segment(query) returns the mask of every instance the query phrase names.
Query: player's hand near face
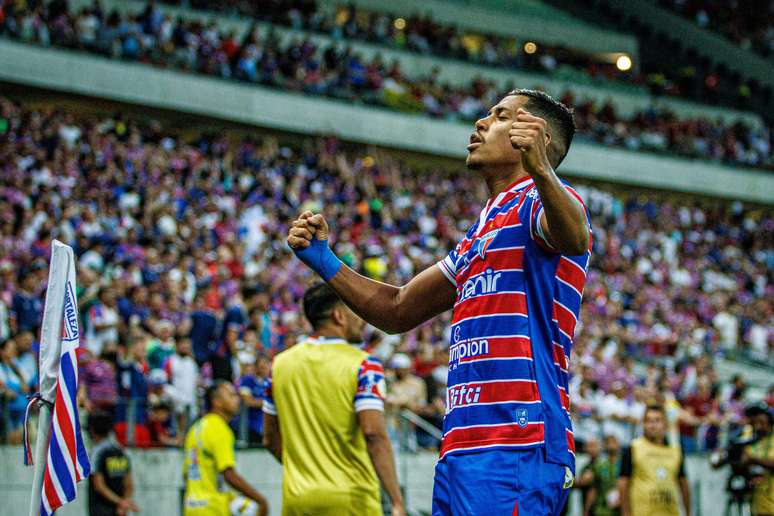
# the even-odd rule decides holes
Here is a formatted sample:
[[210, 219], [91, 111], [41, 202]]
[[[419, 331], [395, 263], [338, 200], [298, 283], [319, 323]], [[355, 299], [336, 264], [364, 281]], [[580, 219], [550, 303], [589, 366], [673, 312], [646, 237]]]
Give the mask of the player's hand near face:
[[520, 107], [516, 113], [516, 120], [512, 125], [509, 135], [512, 146], [521, 151], [523, 168], [532, 177], [543, 175], [552, 168], [547, 155], [547, 146], [550, 141], [550, 136], [546, 131], [546, 121], [533, 115], [524, 109]]

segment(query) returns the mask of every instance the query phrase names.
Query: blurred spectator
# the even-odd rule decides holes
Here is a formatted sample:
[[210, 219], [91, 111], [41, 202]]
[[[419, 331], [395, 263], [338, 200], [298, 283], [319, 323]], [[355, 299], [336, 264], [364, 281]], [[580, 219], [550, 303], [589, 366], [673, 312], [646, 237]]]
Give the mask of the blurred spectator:
[[190, 338], [182, 338], [177, 341], [176, 353], [168, 357], [164, 363], [163, 368], [169, 379], [167, 390], [168, 398], [172, 401], [174, 412], [177, 417], [177, 425], [181, 434], [188, 430], [189, 424], [198, 416], [198, 392], [199, 368], [192, 355]]
[[29, 384], [17, 365], [17, 347], [14, 339], [8, 339], [0, 346], [0, 384], [5, 404], [5, 412], [2, 416], [5, 421], [5, 426], [8, 444], [21, 444], [25, 411], [27, 404], [27, 395], [29, 391]]
[[[150, 439], [146, 425], [147, 418], [150, 370], [146, 360], [146, 336], [142, 334], [133, 335], [125, 356], [119, 359], [118, 363], [119, 373], [119, 390], [120, 396], [116, 416], [116, 435], [118, 442], [124, 445], [128, 443], [139, 446], [148, 446]], [[132, 432], [134, 443], [130, 438]]]
[[181, 446], [182, 440], [179, 433], [176, 434], [174, 430], [175, 423], [173, 417], [173, 412], [171, 404], [167, 400], [159, 399], [151, 404], [148, 413], [148, 419], [149, 447], [156, 447]]
[[266, 357], [259, 354], [255, 359], [242, 363], [242, 374], [236, 384], [243, 403], [247, 416], [247, 443], [252, 446], [261, 446], [263, 439], [263, 399], [264, 383], [269, 373], [269, 363]]
[[578, 473], [575, 481], [573, 487], [580, 490], [581, 494], [582, 506], [585, 514], [586, 508], [590, 501], [589, 494], [593, 486], [595, 478], [594, 470], [597, 464], [600, 460], [602, 449], [601, 443], [598, 436], [592, 436], [587, 438], [583, 445], [583, 452], [588, 457], [588, 461]]
[[95, 356], [88, 352], [83, 353], [79, 358], [79, 387], [81, 402], [88, 411], [102, 412], [113, 416], [118, 400], [118, 373], [116, 369], [117, 355], [117, 348], [115, 344], [108, 344], [103, 346], [101, 355]]
[[411, 372], [411, 367], [412, 363], [409, 356], [401, 353], [394, 355], [389, 363], [389, 367], [394, 373], [394, 379], [390, 382], [386, 402], [387, 406], [397, 411], [405, 408], [416, 412], [427, 404], [427, 392], [425, 382]]
[[18, 289], [13, 296], [10, 314], [10, 321], [11, 327], [15, 332], [34, 331], [40, 324], [42, 320], [42, 311], [43, 307], [40, 298], [39, 282], [36, 275], [29, 271], [25, 273], [20, 273], [21, 277]]
[[88, 503], [90, 516], [122, 516], [132, 512], [139, 512], [139, 508], [133, 500], [134, 486], [131, 471], [131, 464], [129, 458], [112, 436], [112, 418], [109, 414], [94, 412], [88, 417], [88, 430], [94, 445], [91, 454], [92, 473], [89, 477], [89, 499]]
[[617, 437], [611, 434], [604, 437], [604, 456], [596, 460], [590, 470], [593, 476], [588, 494], [584, 501], [584, 516], [618, 516], [620, 512], [620, 498], [618, 488], [618, 481], [621, 467], [620, 458], [620, 443]]
[[119, 345], [119, 337], [118, 330], [120, 321], [115, 293], [112, 288], [102, 288], [99, 293], [99, 299], [88, 310], [88, 315], [86, 319], [91, 323], [86, 330], [86, 343], [89, 350], [93, 355], [98, 356], [102, 354], [102, 348], [106, 345]]
[[20, 373], [27, 381], [28, 386], [33, 390], [37, 388], [39, 380], [38, 375], [38, 360], [36, 351], [39, 345], [35, 340], [34, 334], [30, 331], [26, 331], [18, 334], [15, 339], [17, 350], [17, 355], [15, 363]]
[[193, 310], [190, 316], [191, 323], [191, 327], [189, 335], [191, 342], [194, 356], [199, 366], [210, 360], [211, 354], [212, 346], [216, 337], [218, 322], [215, 312], [206, 306], [203, 295], [197, 294], [195, 298]]

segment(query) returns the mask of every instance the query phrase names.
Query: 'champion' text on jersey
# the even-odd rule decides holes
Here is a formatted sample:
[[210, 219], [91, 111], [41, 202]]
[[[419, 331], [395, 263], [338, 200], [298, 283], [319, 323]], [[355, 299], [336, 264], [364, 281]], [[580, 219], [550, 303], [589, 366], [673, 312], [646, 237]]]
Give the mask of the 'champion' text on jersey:
[[[539, 226], [539, 219], [543, 210], [538, 191], [530, 177], [514, 184], [487, 203], [479, 218], [456, 247], [438, 266], [457, 289], [451, 331], [450, 358], [443, 441], [440, 454], [469, 452], [498, 447], [517, 448], [545, 446], [548, 460], [574, 468], [574, 442], [569, 414], [568, 377], [567, 369], [591, 250], [580, 256], [564, 256], [554, 251]], [[564, 182], [567, 190], [583, 204], [576, 191]]]

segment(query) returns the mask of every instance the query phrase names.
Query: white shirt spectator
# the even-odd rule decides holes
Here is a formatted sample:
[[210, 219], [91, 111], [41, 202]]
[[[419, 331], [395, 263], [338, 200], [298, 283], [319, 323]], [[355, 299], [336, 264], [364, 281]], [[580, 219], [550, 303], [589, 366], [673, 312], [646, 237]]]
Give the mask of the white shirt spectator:
[[[93, 356], [98, 357], [106, 343], [111, 342], [115, 344], [119, 344], [119, 338], [117, 326], [119, 322], [119, 315], [116, 310], [101, 303], [92, 306], [89, 310], [89, 318], [91, 323], [86, 334], [86, 346]], [[107, 326], [97, 331], [97, 326]]]
[[724, 349], [735, 349], [738, 343], [739, 323], [736, 316], [726, 311], [722, 311], [713, 317], [713, 324], [719, 333], [721, 345]]
[[194, 417], [196, 414], [197, 402], [197, 380], [199, 371], [196, 362], [192, 356], [175, 353], [169, 357], [165, 363], [164, 368], [168, 376], [170, 384], [167, 387], [168, 395], [172, 399], [177, 413], [182, 413], [190, 410], [189, 417]]

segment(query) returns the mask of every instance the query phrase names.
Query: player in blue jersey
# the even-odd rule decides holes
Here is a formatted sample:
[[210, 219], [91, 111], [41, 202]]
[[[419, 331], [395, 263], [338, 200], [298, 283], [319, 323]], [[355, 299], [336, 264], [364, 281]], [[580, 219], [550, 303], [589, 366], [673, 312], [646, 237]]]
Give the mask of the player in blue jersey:
[[574, 469], [574, 443], [569, 415], [568, 364], [590, 253], [591, 229], [587, 212], [578, 194], [554, 172], [569, 151], [575, 128], [571, 111], [545, 93], [531, 90], [513, 90], [477, 122], [468, 147], [467, 166], [486, 182], [491, 196], [478, 219], [448, 256], [401, 287], [373, 281], [344, 266], [327, 245], [329, 229], [322, 214], [304, 213], [292, 224], [287, 241], [298, 257], [319, 274], [360, 317], [390, 334], [406, 331], [453, 307], [444, 435], [436, 468], [432, 515], [558, 515], [566, 500]]

